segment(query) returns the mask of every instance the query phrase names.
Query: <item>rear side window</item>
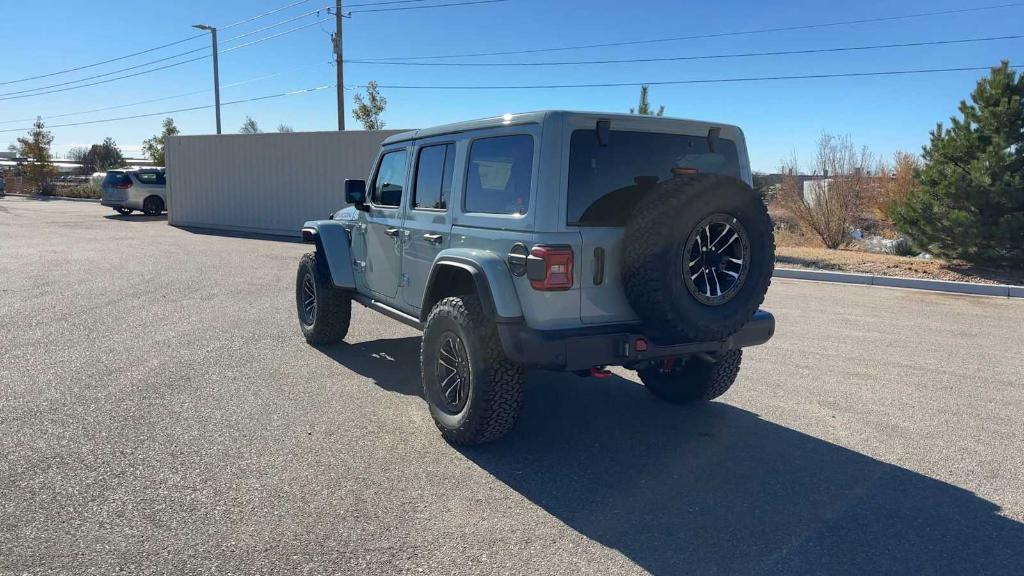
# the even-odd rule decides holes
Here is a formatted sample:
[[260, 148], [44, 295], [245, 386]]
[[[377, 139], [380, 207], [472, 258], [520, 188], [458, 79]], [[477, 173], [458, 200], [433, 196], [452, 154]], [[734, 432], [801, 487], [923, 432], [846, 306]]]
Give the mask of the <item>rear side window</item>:
[[524, 214], [528, 211], [531, 187], [534, 146], [532, 135], [510, 135], [476, 140], [472, 144], [469, 155], [464, 207], [466, 212], [501, 214]]
[[371, 203], [378, 206], [391, 207], [400, 207], [406, 174], [407, 154], [406, 150], [400, 150], [386, 153], [381, 160], [371, 193]]
[[164, 174], [157, 172], [140, 172], [136, 173], [136, 177], [141, 183], [145, 184], [166, 185], [166, 180]]
[[736, 145], [733, 141], [720, 138], [711, 152], [707, 137], [674, 134], [621, 131], [611, 131], [607, 146], [601, 146], [598, 140], [596, 130], [575, 130], [571, 138], [567, 221], [569, 225], [610, 226], [623, 226], [633, 207], [643, 194], [657, 183], [689, 172], [721, 174], [739, 178], [740, 174]]
[[425, 147], [420, 150], [418, 158], [413, 207], [421, 209], [446, 209], [451, 190], [455, 156], [455, 144], [443, 144]]

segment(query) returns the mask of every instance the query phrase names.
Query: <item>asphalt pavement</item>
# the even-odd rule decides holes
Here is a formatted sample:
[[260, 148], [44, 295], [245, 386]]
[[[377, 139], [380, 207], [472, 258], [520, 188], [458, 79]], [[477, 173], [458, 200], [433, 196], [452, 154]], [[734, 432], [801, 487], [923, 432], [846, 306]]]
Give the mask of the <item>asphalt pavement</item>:
[[305, 244], [210, 234], [168, 227], [166, 218], [122, 217], [93, 203], [0, 199], [0, 574], [403, 574], [1024, 574], [1024, 301], [776, 279], [764, 305], [778, 316], [777, 336], [766, 345], [746, 352], [738, 384], [716, 403], [680, 408], [656, 401], [627, 370], [605, 380], [536, 371], [528, 375], [525, 408], [517, 428], [500, 443], [472, 449], [453, 448], [441, 439], [419, 394], [417, 332], [357, 306], [347, 343], [320, 349], [308, 346], [298, 332], [293, 294], [295, 269]]

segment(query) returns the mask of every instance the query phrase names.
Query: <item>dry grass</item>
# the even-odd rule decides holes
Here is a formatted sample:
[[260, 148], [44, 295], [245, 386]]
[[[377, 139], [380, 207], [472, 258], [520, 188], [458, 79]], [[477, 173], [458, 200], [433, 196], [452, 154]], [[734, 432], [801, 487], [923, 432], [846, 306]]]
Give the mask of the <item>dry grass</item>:
[[785, 245], [781, 240], [776, 247], [776, 263], [781, 266], [861, 273], [885, 276], [918, 278], [983, 283], [1024, 285], [1024, 270], [994, 270], [947, 262], [936, 259], [929, 260], [850, 250], [831, 250], [819, 247]]

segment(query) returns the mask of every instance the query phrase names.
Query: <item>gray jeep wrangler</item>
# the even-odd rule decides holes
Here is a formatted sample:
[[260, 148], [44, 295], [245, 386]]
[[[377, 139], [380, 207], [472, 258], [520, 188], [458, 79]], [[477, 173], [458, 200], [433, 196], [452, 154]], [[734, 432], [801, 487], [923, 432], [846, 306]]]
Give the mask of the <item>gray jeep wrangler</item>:
[[476, 444], [495, 440], [511, 430], [521, 406], [524, 371], [529, 368], [575, 372], [582, 376], [607, 377], [609, 365], [633, 369], [652, 394], [672, 402], [708, 401], [723, 394], [737, 378], [743, 347], [764, 343], [774, 334], [774, 317], [759, 309], [773, 274], [774, 238], [765, 206], [753, 190], [743, 134], [736, 126], [647, 116], [547, 111], [473, 121], [398, 134], [384, 141], [368, 181], [345, 181], [347, 207], [326, 220], [306, 222], [301, 235], [317, 249], [302, 258], [296, 279], [296, 303], [301, 332], [311, 344], [340, 342], [348, 332], [353, 301], [424, 331], [419, 364], [424, 396], [442, 436], [457, 444]]

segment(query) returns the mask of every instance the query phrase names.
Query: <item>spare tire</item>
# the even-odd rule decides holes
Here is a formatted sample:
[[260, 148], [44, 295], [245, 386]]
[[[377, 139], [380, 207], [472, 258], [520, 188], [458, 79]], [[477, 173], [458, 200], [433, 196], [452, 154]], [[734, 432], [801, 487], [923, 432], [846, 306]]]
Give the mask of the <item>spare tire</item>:
[[742, 181], [723, 175], [699, 174], [678, 177], [661, 182], [648, 192], [634, 209], [624, 235], [623, 266], [623, 284], [628, 300], [652, 337], [662, 341], [708, 341], [725, 339], [747, 323], [763, 302], [774, 269], [774, 236], [765, 205], [754, 191]]

